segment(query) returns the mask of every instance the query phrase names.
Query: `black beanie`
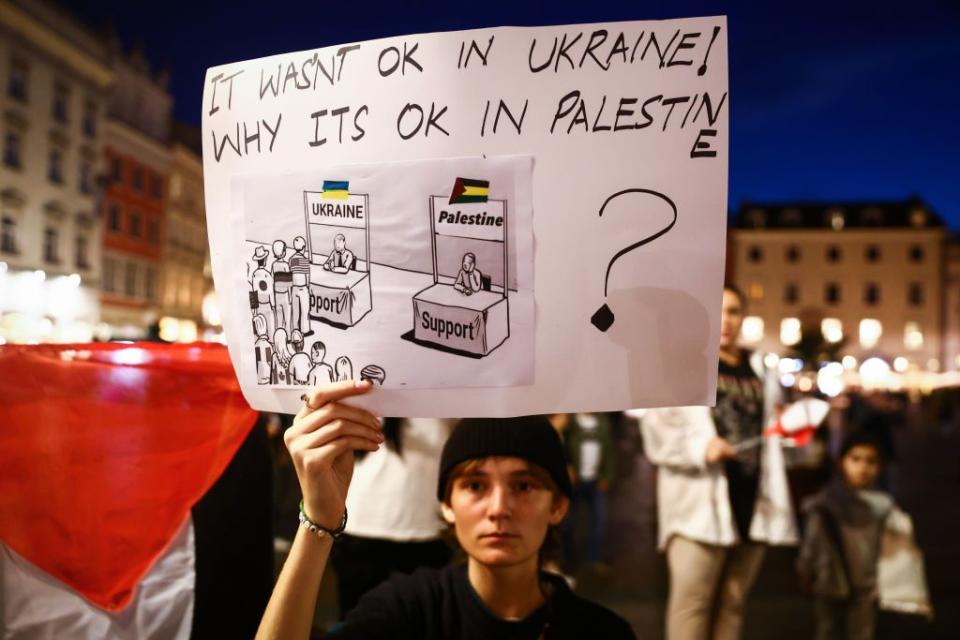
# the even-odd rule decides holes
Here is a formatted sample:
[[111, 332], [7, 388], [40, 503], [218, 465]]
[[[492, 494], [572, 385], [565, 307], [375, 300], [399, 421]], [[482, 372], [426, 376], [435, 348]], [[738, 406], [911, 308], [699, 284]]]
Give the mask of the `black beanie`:
[[558, 434], [545, 416], [526, 416], [512, 418], [468, 418], [459, 421], [445, 444], [441, 457], [437, 491], [438, 500], [443, 501], [449, 473], [459, 464], [469, 460], [493, 456], [505, 456], [521, 458], [546, 470], [561, 492], [569, 498], [573, 495], [562, 443]]

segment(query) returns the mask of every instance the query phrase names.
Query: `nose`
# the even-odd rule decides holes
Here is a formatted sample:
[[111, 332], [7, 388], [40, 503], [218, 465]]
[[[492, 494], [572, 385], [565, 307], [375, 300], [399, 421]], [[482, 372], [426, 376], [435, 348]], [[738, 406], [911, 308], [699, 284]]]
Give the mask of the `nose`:
[[487, 510], [488, 517], [497, 520], [510, 517], [512, 508], [509, 492], [506, 487], [498, 486], [494, 486], [490, 494]]

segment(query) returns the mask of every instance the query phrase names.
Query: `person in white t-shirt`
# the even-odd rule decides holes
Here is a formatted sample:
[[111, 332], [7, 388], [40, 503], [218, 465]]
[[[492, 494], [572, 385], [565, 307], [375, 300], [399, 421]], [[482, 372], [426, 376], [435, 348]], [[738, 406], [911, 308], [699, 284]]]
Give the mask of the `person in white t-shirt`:
[[411, 573], [419, 567], [443, 567], [451, 559], [451, 548], [440, 538], [447, 528], [435, 497], [437, 477], [441, 452], [455, 421], [423, 418], [385, 418], [383, 431], [386, 445], [372, 453], [358, 454], [346, 503], [350, 516], [343, 536], [333, 548], [332, 562], [337, 573], [341, 620], [362, 596], [396, 572]]

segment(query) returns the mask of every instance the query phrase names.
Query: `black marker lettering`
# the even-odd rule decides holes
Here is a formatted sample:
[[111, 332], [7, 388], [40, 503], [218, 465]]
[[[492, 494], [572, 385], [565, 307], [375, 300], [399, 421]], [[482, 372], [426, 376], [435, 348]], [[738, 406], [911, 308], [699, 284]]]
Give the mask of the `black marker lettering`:
[[278, 64], [277, 69], [277, 74], [275, 77], [272, 73], [268, 75], [269, 80], [265, 86], [264, 83], [264, 71], [261, 69], [260, 85], [259, 96], [262, 101], [268, 91], [272, 93], [274, 97], [278, 97], [280, 78], [282, 67], [283, 66]]
[[600, 125], [598, 124], [601, 118], [605, 106], [607, 95], [603, 95], [601, 105], [594, 122], [593, 126], [592, 131], [607, 131], [611, 129], [611, 125]]
[[717, 37], [720, 31], [720, 26], [714, 26], [712, 36], [702, 63], [697, 72], [698, 76], [702, 76], [705, 74], [707, 67], [707, 59], [709, 55], [712, 48], [713, 44]]
[[[423, 124], [424, 114], [422, 107], [420, 105], [412, 103], [407, 103], [398, 116], [397, 125], [397, 129], [398, 133], [403, 140], [409, 139], [415, 135], [419, 131]], [[406, 134], [402, 131], [401, 126], [403, 120], [407, 113], [416, 110], [419, 114], [419, 119], [416, 125], [411, 132]]]
[[336, 55], [340, 57], [340, 61], [339, 66], [337, 73], [337, 81], [340, 81], [342, 74], [343, 69], [345, 65], [345, 59], [347, 54], [352, 51], [357, 50], [362, 46], [358, 44], [356, 45], [342, 46], [337, 52]]
[[690, 153], [690, 158], [709, 157], [716, 157], [717, 153], [716, 151], [710, 148], [710, 143], [702, 140], [705, 137], [716, 137], [717, 131], [713, 129], [701, 129], [696, 139], [693, 147]]
[[684, 49], [691, 49], [695, 47], [695, 43], [688, 43], [687, 39], [697, 40], [701, 34], [700, 32], [695, 32], [691, 33], [686, 33], [682, 36], [669, 61], [666, 66], [669, 67], [678, 65], [687, 66], [694, 64], [692, 60], [676, 60], [675, 58], [680, 51]]
[[522, 133], [522, 127], [529, 101], [527, 98], [524, 103], [523, 110], [520, 116], [519, 120], [515, 119], [507, 104], [501, 99], [498, 107], [493, 126], [493, 132], [497, 133], [498, 126], [501, 113], [504, 113], [513, 125], [519, 135]]
[[690, 100], [690, 96], [685, 96], [681, 97], [676, 97], [662, 100], [662, 105], [669, 105], [669, 110], [663, 124], [662, 131], [666, 131], [670, 117], [676, 104], [680, 103], [684, 103]]
[[330, 113], [332, 117], [333, 116], [339, 116], [338, 143], [342, 143], [343, 139], [343, 114], [348, 113], [350, 109], [347, 107], [339, 107], [341, 108], [332, 109]]
[[[580, 93], [578, 90], [574, 90], [562, 97], [558, 104], [557, 110], [550, 128], [550, 134], [554, 133], [554, 129], [556, 124], [561, 118], [565, 117], [573, 110], [580, 99]], [[572, 101], [572, 104], [565, 108], [564, 106], [568, 101]]]
[[309, 146], [313, 147], [320, 146], [326, 143], [326, 138], [319, 138], [319, 129], [320, 117], [327, 115], [327, 109], [323, 109], [312, 113], [309, 116], [315, 120], [315, 129], [314, 140], [309, 142]]
[[563, 34], [560, 46], [555, 63], [555, 72], [558, 72], [561, 58], [566, 58], [572, 70], [576, 68], [576, 67], [573, 61], [567, 52], [571, 49], [575, 43], [579, 41], [583, 34], [582, 33], [577, 33], [576, 37], [567, 44], [567, 34]]
[[533, 55], [537, 40], [533, 39], [528, 57], [528, 65], [531, 72], [536, 73], [548, 68], [551, 64], [555, 55], [557, 46], [557, 38], [555, 37], [553, 41], [553, 46], [549, 56], [545, 62], [538, 66], [534, 66], [533, 59]]
[[621, 31], [618, 35], [613, 47], [606, 58], [606, 62], [607, 68], [609, 68], [612, 57], [618, 54], [622, 54], [623, 62], [625, 65], [627, 62], [627, 55], [628, 47], [627, 47], [624, 33]]
[[594, 50], [602, 45], [606, 40], [608, 36], [608, 31], [603, 28], [592, 33], [588, 43], [581, 57], [579, 67], [582, 68], [585, 61], [588, 56], [593, 59], [597, 66], [605, 70], [609, 70], [609, 63], [605, 66], [595, 55]]
[[635, 128], [635, 124], [620, 124], [621, 117], [630, 117], [635, 113], [633, 109], [626, 106], [638, 103], [636, 98], [621, 98], [619, 104], [614, 123], [614, 131], [618, 131]]
[[359, 119], [361, 114], [365, 114], [369, 112], [369, 107], [366, 105], [364, 105], [359, 108], [355, 114], [354, 119], [354, 127], [359, 133], [350, 137], [354, 141], [358, 141], [363, 138], [365, 134], [365, 130], [359, 124]]

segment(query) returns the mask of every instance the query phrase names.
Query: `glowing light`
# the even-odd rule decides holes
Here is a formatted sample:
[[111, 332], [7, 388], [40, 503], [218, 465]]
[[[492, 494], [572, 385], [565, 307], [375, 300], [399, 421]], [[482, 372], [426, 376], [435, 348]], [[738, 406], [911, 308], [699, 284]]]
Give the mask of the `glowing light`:
[[[779, 356], [775, 353], [767, 353], [764, 357], [764, 363], [767, 368], [772, 369], [777, 367], [780, 360]], [[960, 356], [958, 356], [958, 361], [960, 361]]]
[[843, 380], [844, 368], [842, 364], [837, 362], [830, 362], [823, 366], [819, 371], [817, 377], [817, 386], [821, 393], [830, 397], [835, 397], [841, 393], [845, 387]]
[[0, 261], [0, 274], [6, 273], [8, 269], [8, 266], [6, 262], [2, 261]]
[[871, 357], [864, 361], [860, 366], [859, 370], [863, 386], [867, 387], [876, 386], [880, 386], [887, 382], [890, 376], [890, 367], [888, 363], [879, 357]]
[[894, 359], [893, 367], [895, 371], [902, 373], [906, 371], [909, 367], [909, 363], [908, 359], [902, 356], [900, 356]]
[[42, 282], [46, 279], [46, 273], [42, 270], [35, 270], [34, 275], [37, 280], [37, 281]]
[[905, 324], [904, 335], [904, 346], [909, 350], [918, 350], [922, 348], [924, 343], [924, 336], [917, 322], [908, 322]]
[[847, 355], [842, 358], [842, 366], [847, 370], [852, 370], [856, 369], [858, 363], [857, 358], [852, 355]]
[[791, 346], [797, 344], [801, 338], [801, 324], [799, 318], [785, 318], [781, 321], [780, 334], [780, 341], [786, 346]]
[[218, 299], [215, 291], [210, 291], [203, 299], [201, 310], [203, 318], [208, 325], [216, 327], [222, 325], [222, 318], [219, 307]]
[[796, 378], [793, 374], [787, 373], [780, 376], [780, 382], [782, 386], [788, 388], [793, 387], [796, 381]]
[[741, 336], [744, 342], [749, 343], [757, 343], [763, 338], [764, 328], [764, 324], [763, 319], [757, 316], [746, 316], [741, 326]]
[[803, 362], [800, 358], [781, 358], [778, 364], [778, 368], [781, 374], [790, 373], [796, 373], [802, 370]]
[[801, 377], [798, 382], [798, 387], [800, 391], [806, 393], [812, 390], [813, 386], [813, 383], [809, 377]]
[[68, 276], [67, 280], [70, 285], [74, 287], [79, 287], [82, 281], [81, 277], [78, 273], [74, 273]]
[[176, 342], [179, 334], [179, 320], [172, 317], [164, 317], [159, 320], [159, 335], [160, 339], [169, 342]]
[[940, 368], [940, 364], [939, 360], [935, 358], [930, 358], [927, 363], [927, 369], [932, 372], [938, 372]]
[[825, 340], [832, 343], [839, 343], [843, 338], [843, 333], [842, 322], [836, 318], [824, 318], [821, 322], [821, 331]]
[[113, 353], [112, 359], [115, 363], [125, 365], [139, 365], [148, 362], [149, 356], [146, 350], [139, 348], [122, 348]]
[[859, 327], [859, 335], [861, 346], [868, 349], [876, 346], [882, 335], [882, 324], [878, 319], [866, 318], [861, 320]]

